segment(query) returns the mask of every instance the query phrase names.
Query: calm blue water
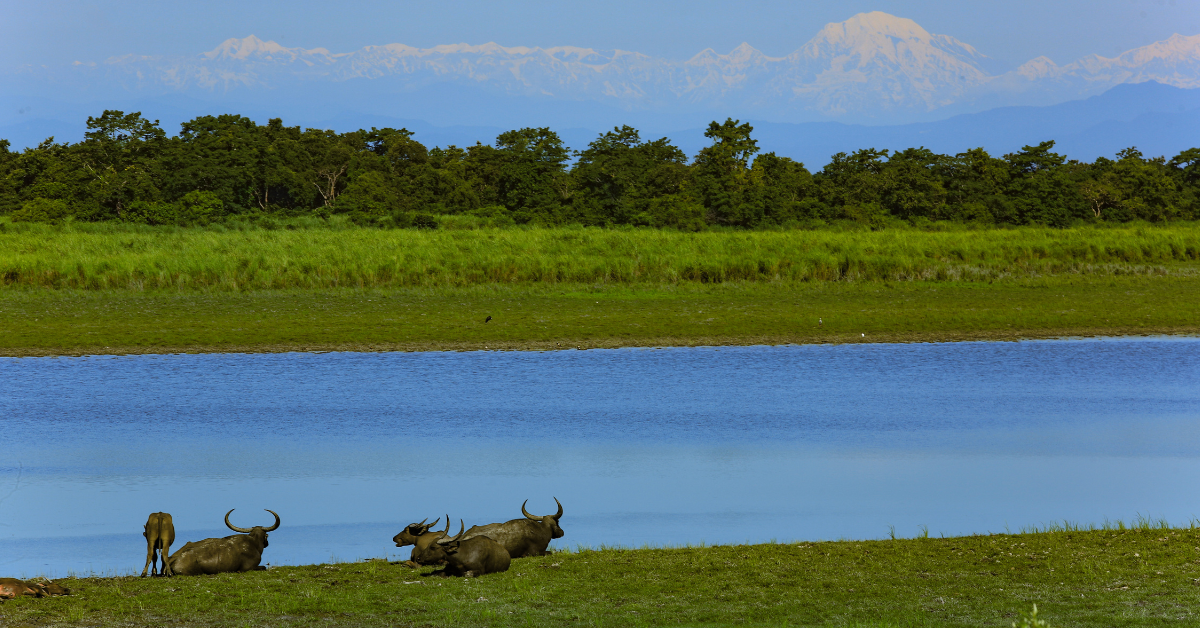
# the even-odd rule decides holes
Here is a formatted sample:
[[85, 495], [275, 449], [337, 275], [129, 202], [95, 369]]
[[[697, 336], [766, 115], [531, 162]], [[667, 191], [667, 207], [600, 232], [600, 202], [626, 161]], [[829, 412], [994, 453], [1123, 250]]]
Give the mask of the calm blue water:
[[283, 517], [263, 558], [274, 565], [408, 555], [389, 541], [406, 523], [448, 514], [470, 525], [519, 517], [523, 499], [534, 513], [553, 512], [555, 495], [565, 506], [563, 546], [669, 544], [886, 537], [891, 526], [902, 536], [996, 532], [1065, 519], [1085, 523], [1147, 515], [1183, 524], [1200, 512], [1200, 338], [1144, 338], [990, 343], [601, 350], [539, 353], [353, 353], [0, 359], [0, 575], [140, 572], [146, 550], [140, 529], [150, 511], [172, 512], [180, 546], [184, 541], [228, 534], [221, 517], [232, 507], [234, 525], [270, 523], [269, 507]]

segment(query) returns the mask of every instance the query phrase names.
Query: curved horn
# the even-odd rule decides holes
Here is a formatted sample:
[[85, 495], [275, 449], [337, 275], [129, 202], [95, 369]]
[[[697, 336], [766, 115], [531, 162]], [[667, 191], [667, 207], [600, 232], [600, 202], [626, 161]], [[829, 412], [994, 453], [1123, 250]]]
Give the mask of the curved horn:
[[[417, 523], [418, 526], [425, 524], [425, 523], [427, 520], [427, 518], [426, 518], [422, 520], [422, 522]], [[435, 519], [435, 522], [430, 526], [435, 525], [436, 525], [437, 521]]]
[[541, 521], [541, 517], [534, 516], [527, 511], [525, 507], [528, 500], [526, 500], [522, 505], [521, 509], [524, 516], [529, 519], [537, 521]]
[[558, 512], [552, 517], [557, 521], [560, 519], [564, 512], [561, 503], [555, 497], [554, 499], [558, 505]]
[[229, 516], [233, 511], [235, 509], [231, 509], [225, 516], [224, 521], [228, 528], [234, 531], [242, 533], [248, 533], [252, 530], [244, 528], [240, 528], [232, 525], [229, 521]]
[[[436, 518], [435, 521], [431, 523], [426, 526], [426, 530], [432, 528], [438, 524], [441, 518], [440, 516], [437, 520]], [[421, 523], [424, 524], [424, 522]]]
[[[454, 538], [449, 538], [448, 534], [442, 538], [441, 538], [436, 541], [438, 545], [447, 545], [456, 542], [462, 537], [465, 532], [465, 523], [460, 518], [460, 531]], [[446, 530], [447, 534], [449, 530], [449, 522]]]
[[272, 526], [267, 528], [263, 528], [264, 532], [268, 532], [276, 530], [280, 524], [280, 518], [278, 514], [268, 509], [263, 509], [275, 516], [275, 522]]
[[443, 538], [445, 538], [449, 536], [450, 524], [450, 520], [448, 514], [446, 516], [447, 521], [446, 526], [446, 527], [442, 534], [443, 534]]

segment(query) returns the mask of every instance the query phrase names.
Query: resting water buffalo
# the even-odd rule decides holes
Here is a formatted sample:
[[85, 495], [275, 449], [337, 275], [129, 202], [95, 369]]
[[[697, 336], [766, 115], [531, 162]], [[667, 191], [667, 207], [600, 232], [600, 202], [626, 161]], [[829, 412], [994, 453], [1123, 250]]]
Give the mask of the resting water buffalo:
[[465, 525], [460, 521], [460, 532], [453, 538], [441, 538], [431, 543], [419, 542], [414, 547], [412, 557], [413, 561], [423, 565], [430, 565], [444, 562], [446, 566], [443, 570], [433, 573], [443, 576], [475, 577], [491, 573], [507, 571], [510, 565], [510, 555], [503, 546], [485, 535], [463, 540]]
[[[392, 538], [397, 548], [411, 545], [424, 547], [433, 543], [437, 540], [448, 536], [449, 526], [449, 519], [447, 514], [447, 525], [445, 531], [432, 531], [428, 529], [437, 524], [440, 518], [427, 525], [425, 521], [411, 524]], [[401, 563], [413, 568], [420, 566], [411, 556], [409, 561]]]
[[148, 569], [153, 576], [159, 573], [158, 562], [161, 558], [162, 566], [162, 575], [167, 576], [174, 575], [166, 559], [170, 554], [170, 546], [174, 541], [175, 535], [172, 518], [169, 513], [157, 512], [150, 515], [144, 527], [144, 536], [147, 540], [147, 554], [146, 563], [141, 576], [146, 577]]
[[[393, 537], [393, 541], [397, 547], [403, 547], [409, 545], [414, 545], [423, 535], [432, 534], [439, 538], [446, 534], [443, 532], [430, 532], [429, 529], [438, 524], [440, 518], [436, 519], [433, 523], [425, 523], [426, 519], [421, 522], [409, 524], [405, 529]], [[449, 519], [447, 522], [447, 533], [449, 526]]]
[[534, 516], [525, 509], [527, 501], [523, 503], [521, 509], [526, 519], [519, 519], [473, 527], [466, 532], [465, 540], [481, 536], [489, 537], [504, 546], [512, 558], [532, 557], [550, 555], [546, 549], [551, 539], [560, 538], [565, 534], [557, 522], [563, 514], [562, 504], [555, 498], [558, 509], [555, 515]]
[[29, 582], [11, 578], [0, 578], [0, 600], [11, 599], [23, 596], [35, 597], [39, 598], [44, 597], [70, 594], [69, 590], [51, 581], [39, 582]]
[[267, 509], [275, 518], [275, 524], [266, 528], [259, 526], [247, 529], [233, 526], [228, 519], [232, 509], [225, 515], [225, 523], [230, 529], [244, 534], [227, 536], [223, 538], [212, 538], [186, 544], [169, 558], [169, 566], [175, 575], [195, 575], [264, 570], [260, 565], [263, 551], [268, 545], [267, 532], [273, 531], [280, 526], [280, 517], [273, 511]]

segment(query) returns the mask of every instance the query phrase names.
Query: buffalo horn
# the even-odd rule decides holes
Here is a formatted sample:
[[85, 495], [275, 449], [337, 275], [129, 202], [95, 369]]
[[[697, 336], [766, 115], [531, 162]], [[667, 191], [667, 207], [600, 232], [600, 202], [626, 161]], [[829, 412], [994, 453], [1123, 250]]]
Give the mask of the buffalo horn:
[[560, 502], [555, 497], [554, 499], [558, 505], [558, 511], [553, 517], [557, 522], [563, 514], [563, 508]]
[[440, 545], [448, 545], [457, 541], [462, 537], [465, 532], [465, 523], [460, 518], [460, 532], [453, 538], [448, 538], [449, 524], [449, 519], [444, 537], [435, 541]]
[[278, 514], [273, 511], [268, 509], [263, 509], [273, 514], [275, 519], [275, 523], [270, 527], [264, 529], [265, 532], [275, 531], [280, 525], [280, 518]]
[[244, 528], [240, 528], [232, 525], [229, 521], [229, 516], [233, 511], [235, 509], [231, 509], [225, 516], [225, 523], [229, 529], [237, 532], [244, 533], [248, 533], [252, 530]]
[[541, 521], [542, 518], [533, 515], [529, 513], [526, 509], [526, 505], [528, 500], [523, 503], [521, 508], [523, 515], [529, 519], [537, 521]]

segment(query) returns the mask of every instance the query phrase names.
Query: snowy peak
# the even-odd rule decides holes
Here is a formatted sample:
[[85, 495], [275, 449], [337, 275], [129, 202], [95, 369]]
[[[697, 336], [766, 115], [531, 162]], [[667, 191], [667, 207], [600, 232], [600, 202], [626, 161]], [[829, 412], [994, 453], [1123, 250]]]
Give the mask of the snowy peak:
[[883, 63], [889, 65], [936, 62], [947, 63], [954, 60], [972, 67], [980, 79], [984, 73], [975, 63], [984, 57], [971, 46], [947, 35], [932, 35], [912, 20], [876, 11], [858, 14], [843, 22], [827, 24], [818, 34], [791, 56], [797, 59], [805, 58], [812, 60], [823, 58], [851, 57], [857, 58], [859, 67], [875, 63]]
[[292, 62], [298, 60], [310, 61], [315, 58], [328, 63], [334, 56], [324, 47], [308, 50], [301, 48], [287, 48], [274, 41], [264, 41], [252, 34], [242, 39], [231, 38], [224, 41], [216, 48], [201, 55], [204, 60], [213, 61], [248, 62]]
[[867, 43], [877, 44], [885, 39], [921, 41], [928, 44], [933, 36], [911, 19], [902, 18], [878, 11], [867, 13], [860, 13], [843, 22], [827, 24], [812, 41], [849, 48], [855, 48]]
[[973, 47], [948, 35], [931, 33], [912, 20], [875, 10], [825, 25], [812, 39], [784, 58], [771, 57], [744, 42], [724, 55], [707, 48], [684, 62], [652, 57], [640, 53], [570, 46], [534, 47], [459, 43], [420, 48], [398, 43], [368, 46], [352, 52], [334, 54], [323, 48], [291, 48], [253, 36], [228, 39], [211, 51], [190, 57], [117, 56], [98, 66], [81, 63], [73, 67], [72, 85], [166, 92], [255, 90], [355, 82], [355, 91], [373, 93], [368, 81], [382, 81], [381, 90], [414, 95], [448, 89], [448, 84], [489, 95], [597, 102], [623, 109], [651, 109], [667, 113], [686, 109], [710, 109], [717, 113], [790, 119], [833, 116], [861, 120], [917, 118], [950, 107], [966, 110], [1013, 104], [1048, 104], [1095, 95], [1117, 84], [1156, 81], [1179, 87], [1200, 87], [1200, 36], [1177, 36], [1109, 58], [1095, 55], [1061, 66], [1042, 56], [998, 77], [987, 71], [992, 62]]
[[264, 56], [285, 55], [294, 56], [293, 52], [273, 41], [264, 42], [252, 34], [242, 39], [231, 38], [224, 41], [216, 48], [201, 55], [207, 59], [245, 60], [253, 56]]

